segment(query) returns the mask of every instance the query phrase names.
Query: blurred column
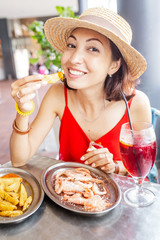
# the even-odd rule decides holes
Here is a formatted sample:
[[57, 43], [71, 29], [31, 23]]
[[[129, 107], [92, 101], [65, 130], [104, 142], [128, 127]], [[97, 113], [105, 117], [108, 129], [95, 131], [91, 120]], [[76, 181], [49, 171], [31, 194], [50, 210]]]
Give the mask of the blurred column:
[[85, 10], [88, 8], [88, 0], [78, 0], [79, 11], [79, 15]]
[[3, 60], [4, 66], [5, 75], [5, 79], [11, 79], [11, 78], [15, 79], [16, 77], [15, 67], [14, 63], [13, 54], [11, 43], [11, 40], [9, 36], [8, 24], [8, 20], [6, 19], [0, 19], [0, 34], [2, 49]]
[[139, 51], [140, 51], [147, 61], [147, 68], [146, 72], [142, 75], [140, 88], [147, 94], [150, 99], [152, 106], [160, 109], [160, 101], [156, 101], [159, 97], [160, 91], [159, 63], [160, 55], [159, 39], [160, 39], [160, 0], [149, 1], [151, 0], [118, 0], [117, 5], [118, 13], [128, 21], [131, 26], [133, 32], [133, 36], [132, 45]]
[[[160, 1], [158, 0], [150, 1], [152, 0], [117, 0], [117, 12], [128, 21], [132, 28], [133, 34], [132, 46], [142, 53], [142, 55], [146, 58], [147, 62], [147, 68], [146, 72], [142, 75], [141, 79], [141, 83], [139, 87], [142, 91], [146, 93], [150, 100], [151, 106], [160, 109], [160, 72], [159, 74], [160, 68], [160, 49], [159, 45], [160, 41]], [[157, 124], [156, 135], [157, 135], [158, 155], [157, 157], [160, 161], [160, 120], [158, 120]]]

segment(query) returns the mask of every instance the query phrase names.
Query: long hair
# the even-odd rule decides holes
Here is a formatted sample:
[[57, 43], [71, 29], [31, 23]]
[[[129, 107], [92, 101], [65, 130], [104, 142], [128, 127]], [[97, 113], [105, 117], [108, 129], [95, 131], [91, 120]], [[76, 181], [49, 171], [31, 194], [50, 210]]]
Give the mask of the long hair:
[[106, 94], [106, 99], [110, 101], [112, 100], [117, 101], [124, 99], [121, 93], [121, 89], [122, 89], [128, 101], [130, 99], [135, 95], [133, 94], [129, 95], [128, 93], [129, 91], [127, 90], [133, 88], [139, 83], [139, 79], [134, 80], [131, 80], [127, 65], [121, 53], [115, 44], [110, 40], [109, 40], [112, 53], [112, 60], [115, 61], [121, 59], [121, 65], [117, 72], [116, 72], [111, 76], [107, 75], [106, 79], [104, 83], [104, 87]]
[[[117, 101], [124, 99], [121, 93], [121, 89], [122, 89], [125, 95], [127, 100], [131, 99], [134, 95], [134, 94], [129, 95], [128, 93], [128, 89], [134, 88], [139, 82], [139, 79], [134, 80], [134, 81], [130, 79], [130, 74], [129, 74], [127, 65], [121, 53], [115, 44], [109, 39], [110, 43], [111, 50], [112, 54], [112, 60], [115, 61], [121, 59], [121, 65], [117, 72], [115, 73], [111, 76], [107, 75], [107, 76], [104, 83], [104, 88], [106, 95], [106, 99], [110, 101], [112, 100]], [[64, 85], [66, 88], [74, 90], [74, 89], [69, 87], [67, 84], [67, 81], [65, 77], [64, 80]]]

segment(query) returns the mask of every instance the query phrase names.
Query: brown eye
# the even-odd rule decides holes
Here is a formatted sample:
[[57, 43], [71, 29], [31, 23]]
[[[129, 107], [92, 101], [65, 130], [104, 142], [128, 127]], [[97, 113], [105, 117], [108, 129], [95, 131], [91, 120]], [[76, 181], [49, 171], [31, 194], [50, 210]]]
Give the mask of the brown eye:
[[94, 47], [90, 47], [92, 48], [89, 48], [89, 50], [94, 52], [98, 52], [100, 51], [96, 48]]
[[75, 45], [69, 43], [68, 45], [67, 43], [67, 47], [70, 48], [75, 48]]

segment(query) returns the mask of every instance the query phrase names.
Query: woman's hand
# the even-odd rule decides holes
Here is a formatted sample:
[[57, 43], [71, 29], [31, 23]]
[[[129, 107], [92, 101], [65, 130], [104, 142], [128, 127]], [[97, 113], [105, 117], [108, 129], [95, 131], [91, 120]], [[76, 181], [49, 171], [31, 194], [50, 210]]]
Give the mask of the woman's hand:
[[31, 110], [33, 106], [31, 101], [35, 96], [35, 91], [39, 89], [42, 85], [46, 85], [47, 83], [46, 81], [42, 81], [43, 75], [41, 75], [37, 74], [37, 75], [28, 76], [23, 78], [16, 81], [11, 84], [11, 95], [13, 98], [17, 103], [19, 107], [22, 112], [27, 112]]
[[99, 168], [104, 171], [108, 173], [113, 173], [115, 170], [115, 164], [113, 160], [113, 154], [110, 153], [107, 148], [100, 148], [98, 149], [93, 146], [91, 146], [87, 149], [87, 153], [82, 156], [81, 159], [83, 162], [84, 160], [84, 164], [91, 165], [92, 167], [96, 167]]

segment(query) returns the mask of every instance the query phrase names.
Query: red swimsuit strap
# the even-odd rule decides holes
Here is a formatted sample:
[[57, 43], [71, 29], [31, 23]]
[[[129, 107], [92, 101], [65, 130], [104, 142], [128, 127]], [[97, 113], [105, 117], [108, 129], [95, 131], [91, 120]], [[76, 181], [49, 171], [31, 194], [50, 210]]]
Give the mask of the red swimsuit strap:
[[68, 106], [67, 91], [67, 89], [68, 88], [64, 87], [65, 100], [65, 102], [66, 106]]

